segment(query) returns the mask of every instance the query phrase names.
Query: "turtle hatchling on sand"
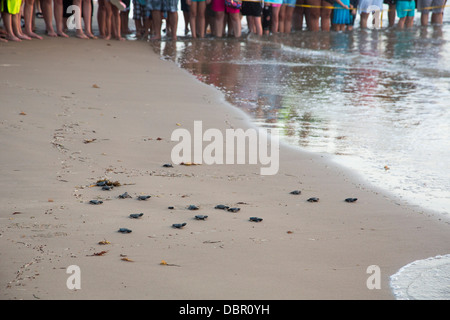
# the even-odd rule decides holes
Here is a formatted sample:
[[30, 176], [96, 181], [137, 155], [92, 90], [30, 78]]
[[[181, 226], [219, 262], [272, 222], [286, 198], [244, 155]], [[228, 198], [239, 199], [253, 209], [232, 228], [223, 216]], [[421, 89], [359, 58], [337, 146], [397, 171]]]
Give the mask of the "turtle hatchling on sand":
[[215, 208], [216, 209], [220, 209], [225, 210], [229, 209], [229, 207], [225, 205], [219, 204], [220, 205], [216, 205]]
[[172, 227], [177, 228], [179, 229], [184, 227], [186, 224], [187, 223], [183, 223], [179, 224], [181, 223], [175, 223], [177, 224], [173, 224]]
[[200, 208], [194, 205], [189, 205], [187, 209], [190, 210], [197, 210]]
[[98, 205], [103, 203], [103, 201], [99, 200], [90, 200], [90, 202], [89, 203], [94, 205]]
[[240, 211], [240, 208], [234, 207], [232, 208], [228, 208], [227, 211], [231, 212], [235, 212], [233, 213]]
[[352, 203], [357, 201], [357, 198], [346, 198], [345, 201], [346, 202]]
[[133, 231], [127, 228], [120, 228], [118, 231], [118, 232], [123, 233], [130, 233]]
[[135, 214], [130, 214], [129, 216], [130, 218], [137, 219], [143, 216], [143, 213], [133, 213]]
[[209, 217], [206, 215], [197, 215], [196, 214], [195, 219], [200, 220], [204, 220]]
[[118, 196], [120, 199], [131, 198], [131, 196], [126, 192]]
[[289, 193], [295, 195], [300, 195], [301, 193], [301, 191], [299, 190], [294, 190]]
[[152, 196], [148, 195], [140, 195], [142, 196], [138, 196], [138, 200], [146, 200], [150, 198]]
[[249, 220], [253, 222], [260, 222], [264, 219], [257, 217], [250, 217]]
[[320, 199], [316, 197], [312, 197], [307, 200], [309, 202], [318, 202], [319, 200]]

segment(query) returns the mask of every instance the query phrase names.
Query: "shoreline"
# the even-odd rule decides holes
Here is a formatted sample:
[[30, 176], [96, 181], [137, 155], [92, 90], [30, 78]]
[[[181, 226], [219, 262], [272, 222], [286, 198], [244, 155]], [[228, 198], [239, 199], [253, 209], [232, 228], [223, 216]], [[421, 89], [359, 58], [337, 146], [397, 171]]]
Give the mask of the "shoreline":
[[[171, 62], [163, 61], [143, 42], [85, 41], [71, 38], [2, 45], [1, 57], [15, 72], [1, 72], [2, 93], [1, 142], [5, 151], [1, 156], [2, 187], [0, 284], [4, 289], [0, 299], [180, 299], [393, 299], [388, 277], [412, 261], [448, 253], [448, 226], [431, 216], [418, 214], [406, 204], [397, 205], [384, 194], [355, 180], [351, 173], [319, 156], [280, 145], [280, 172], [275, 176], [259, 176], [259, 166], [248, 165], [176, 166], [172, 169], [162, 168], [162, 164], [170, 161], [171, 132], [180, 126], [192, 130], [194, 120], [202, 120], [207, 128], [250, 128], [249, 118], [245, 113], [226, 103], [218, 90], [200, 82]], [[79, 265], [82, 271], [81, 289], [73, 291], [66, 287], [68, 265]], [[381, 290], [369, 290], [366, 286], [369, 265], [379, 265], [381, 269]], [[124, 184], [110, 192], [88, 186], [104, 177]], [[219, 203], [242, 206], [238, 214], [213, 209]], [[96, 196], [105, 200], [101, 206], [92, 206], [87, 203]], [[143, 219], [129, 220], [128, 214], [143, 211]], [[195, 221], [193, 217], [196, 213], [209, 215], [208, 221]], [[258, 224], [247, 221], [249, 216], [260, 216], [265, 220]], [[354, 205], [342, 202], [348, 195], [359, 199]], [[141, 194], [153, 195], [148, 201], [137, 201], [135, 197]], [[187, 221], [185, 229], [175, 230], [170, 225]], [[193, 213], [185, 209], [190, 204], [200, 205], [200, 210]], [[120, 226], [134, 230], [131, 234], [118, 234]], [[305, 202], [310, 195], [320, 197], [320, 203]], [[133, 199], [117, 199], [117, 195], [127, 191]], [[294, 188], [303, 191], [299, 196], [289, 195]], [[112, 243], [105, 246], [97, 245], [103, 239]], [[180, 267], [160, 265], [162, 260]], [[108, 252], [103, 256], [92, 256], [103, 250]], [[121, 261], [123, 254], [133, 262]]]

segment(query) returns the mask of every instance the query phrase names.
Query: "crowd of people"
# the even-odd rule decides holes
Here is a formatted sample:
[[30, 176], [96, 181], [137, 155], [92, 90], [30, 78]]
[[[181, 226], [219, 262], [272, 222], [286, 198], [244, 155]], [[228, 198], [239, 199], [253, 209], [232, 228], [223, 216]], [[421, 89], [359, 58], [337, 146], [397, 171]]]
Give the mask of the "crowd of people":
[[[442, 24], [446, 0], [412, 0], [242, 0], [122, 0], [98, 0], [97, 22], [98, 26], [98, 36], [94, 35], [92, 26], [93, 8], [93, 0], [0, 0], [0, 6], [3, 28], [0, 28], [0, 41], [19, 41], [43, 38], [35, 32], [35, 17], [43, 17], [45, 24], [45, 33], [51, 37], [67, 37], [68, 19], [76, 26], [76, 36], [85, 39], [96, 39], [96, 38], [125, 40], [124, 33], [129, 33], [128, 26], [129, 11], [132, 3], [132, 17], [136, 26], [136, 37], [155, 40], [161, 39], [162, 20], [166, 19], [166, 34], [173, 40], [177, 40], [178, 16], [179, 1], [184, 16], [186, 36], [189, 32], [193, 38], [204, 38], [208, 27], [214, 37], [222, 37], [226, 34], [239, 38], [242, 32], [241, 23], [243, 16], [247, 21], [249, 32], [259, 35], [271, 33], [287, 33], [302, 29], [305, 21], [306, 27], [309, 31], [351, 30], [354, 26], [356, 15], [360, 14], [360, 28], [367, 28], [372, 19], [369, 15], [377, 8], [382, 9], [385, 3], [388, 7], [388, 19], [390, 28], [395, 25], [396, 17], [398, 28], [409, 28], [413, 26], [416, 9], [421, 13], [421, 25], [427, 25], [429, 21], [429, 13], [432, 12], [431, 23]], [[55, 28], [53, 24], [54, 16]]]

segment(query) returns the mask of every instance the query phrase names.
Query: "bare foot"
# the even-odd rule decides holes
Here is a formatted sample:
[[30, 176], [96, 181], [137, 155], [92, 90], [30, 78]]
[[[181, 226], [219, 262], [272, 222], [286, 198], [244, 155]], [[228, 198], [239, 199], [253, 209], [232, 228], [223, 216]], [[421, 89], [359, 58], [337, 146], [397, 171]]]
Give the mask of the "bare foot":
[[8, 40], [1, 37], [0, 38], [0, 42], [8, 42]]
[[126, 39], [122, 37], [116, 37], [116, 40], [123, 41], [127, 40]]
[[76, 37], [82, 39], [88, 39], [90, 38], [83, 33], [85, 32], [79, 31], [76, 32]]
[[161, 40], [161, 36], [160, 35], [158, 36], [153, 36], [149, 39], [153, 41], [157, 41]]
[[86, 33], [87, 37], [89, 37], [91, 39], [98, 39], [97, 36], [93, 35], [95, 34], [90, 33]]
[[58, 32], [57, 35], [58, 37], [69, 38], [69, 36], [65, 33], [62, 31], [60, 32]]
[[28, 36], [24, 34], [19, 34], [18, 37], [19, 38], [23, 40], [31, 40], [31, 37]]
[[46, 30], [46, 32], [47, 36], [52, 37], [56, 37], [58, 36], [57, 33], [54, 32], [54, 30]]
[[7, 40], [15, 41], [19, 42], [23, 41], [14, 35], [9, 34], [8, 36], [7, 34]]
[[26, 33], [28, 32], [25, 33], [25, 34], [30, 37], [33, 38], [41, 40], [43, 40], [43, 38], [35, 33], [33, 32]]

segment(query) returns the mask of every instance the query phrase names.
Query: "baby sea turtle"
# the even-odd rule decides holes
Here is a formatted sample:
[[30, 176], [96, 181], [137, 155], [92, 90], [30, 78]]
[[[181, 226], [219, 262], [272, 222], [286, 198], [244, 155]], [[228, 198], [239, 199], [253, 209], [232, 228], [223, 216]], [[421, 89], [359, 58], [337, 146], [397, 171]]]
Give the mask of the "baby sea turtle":
[[173, 166], [172, 164], [168, 163], [167, 163], [163, 165], [163, 167], [170, 168], [174, 167]]
[[107, 185], [109, 181], [107, 180], [99, 180], [98, 182], [97, 180], [96, 186], [105, 186]]
[[241, 208], [234, 207], [232, 208], [228, 208], [227, 211], [231, 212], [235, 212], [234, 213], [239, 211], [240, 209]]
[[195, 219], [200, 220], [204, 220], [209, 217], [206, 215], [197, 215], [196, 214]]
[[126, 192], [118, 196], [120, 199], [131, 198], [131, 196]]
[[190, 210], [197, 210], [200, 208], [194, 205], [189, 205], [187, 209]]
[[142, 196], [138, 196], [138, 200], [146, 200], [150, 198], [152, 196], [148, 195], [140, 195]]
[[345, 201], [346, 202], [352, 203], [357, 201], [357, 198], [346, 198]]
[[179, 224], [181, 223], [175, 223], [177, 224], [173, 224], [172, 227], [177, 228], [179, 229], [184, 227], [186, 224], [187, 223], [183, 223]]
[[133, 213], [135, 214], [130, 214], [130, 216], [128, 217], [132, 218], [137, 219], [143, 216], [143, 213]]
[[103, 203], [103, 201], [99, 200], [90, 200], [90, 202], [89, 203], [94, 205], [98, 205]]
[[307, 200], [309, 202], [318, 202], [319, 200], [320, 199], [316, 197], [312, 197]]
[[295, 191], [291, 191], [290, 194], [296, 195], [300, 195], [301, 193], [301, 191], [299, 190], [293, 190]]
[[216, 205], [215, 208], [216, 209], [220, 209], [225, 210], [229, 209], [229, 207], [225, 205], [219, 204], [220, 205]]
[[169, 206], [168, 209], [173, 210], [175, 208], [173, 206]]
[[264, 219], [257, 217], [250, 217], [249, 220], [253, 222], [260, 222]]
[[133, 231], [127, 228], [120, 228], [118, 231], [118, 232], [123, 233], [130, 233]]
[[115, 187], [111, 186], [105, 185], [103, 187], [102, 185], [102, 190], [109, 191], [113, 189]]

